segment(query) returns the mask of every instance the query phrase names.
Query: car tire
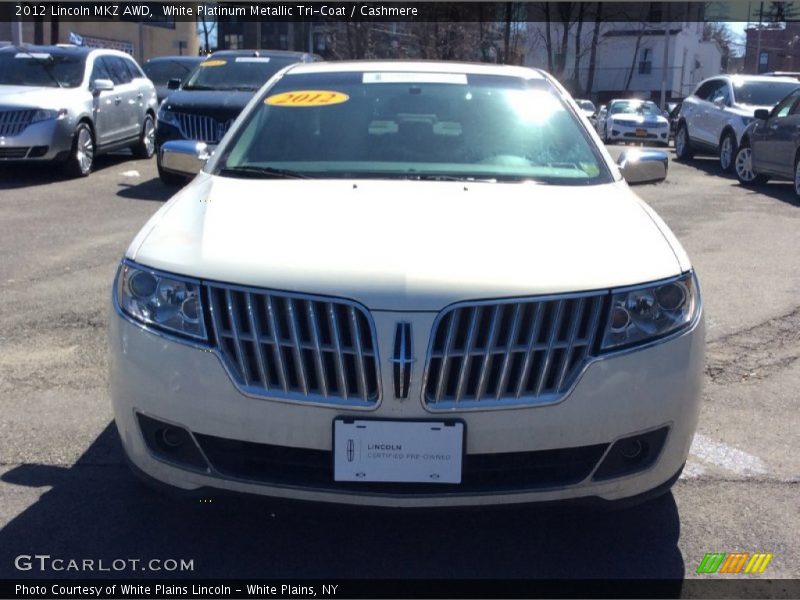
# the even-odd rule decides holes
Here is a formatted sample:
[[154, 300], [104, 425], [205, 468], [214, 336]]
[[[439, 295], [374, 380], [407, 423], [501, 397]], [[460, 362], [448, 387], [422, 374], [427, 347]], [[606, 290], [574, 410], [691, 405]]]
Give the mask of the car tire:
[[73, 137], [72, 145], [69, 156], [65, 164], [65, 170], [68, 176], [75, 177], [87, 177], [91, 172], [93, 167], [95, 155], [95, 142], [93, 133], [91, 127], [85, 122], [80, 122], [76, 128]]
[[167, 172], [163, 170], [161, 165], [160, 160], [157, 159], [157, 169], [160, 180], [165, 184], [169, 186], [176, 187], [185, 185], [187, 183], [187, 179], [183, 176], [172, 173]]
[[738, 150], [735, 135], [730, 130], [723, 135], [718, 148], [719, 160], [720, 166], [723, 172], [728, 173], [733, 172], [735, 165], [735, 160]]
[[794, 186], [795, 193], [798, 198], [800, 198], [800, 154], [799, 152], [795, 160]]
[[767, 180], [766, 176], [755, 172], [752, 166], [752, 151], [749, 144], [745, 143], [738, 150], [734, 162], [734, 170], [741, 185], [746, 186], [755, 186], [764, 184]]
[[134, 157], [141, 159], [149, 159], [155, 154], [155, 124], [152, 116], [148, 114], [145, 118], [142, 128], [141, 136], [138, 142], [132, 148]]
[[694, 155], [690, 140], [688, 133], [688, 129], [685, 123], [680, 123], [676, 132], [674, 141], [675, 143], [676, 159], [684, 161], [691, 160]]

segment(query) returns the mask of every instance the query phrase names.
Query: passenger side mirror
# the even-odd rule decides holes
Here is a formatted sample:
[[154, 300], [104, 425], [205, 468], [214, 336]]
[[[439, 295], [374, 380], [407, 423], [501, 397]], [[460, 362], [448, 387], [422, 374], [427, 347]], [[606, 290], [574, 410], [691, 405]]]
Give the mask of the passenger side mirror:
[[114, 83], [109, 79], [95, 79], [92, 83], [92, 89], [93, 93], [97, 94], [104, 91], [112, 91], [114, 88]]
[[754, 114], [754, 118], [760, 120], [765, 120], [769, 119], [770, 115], [770, 111], [766, 109], [757, 109]]
[[179, 89], [182, 80], [179, 78], [172, 78], [170, 79], [169, 79], [167, 84], [167, 88], [171, 90], [175, 90]]
[[716, 97], [713, 101], [713, 102], [717, 107], [722, 108], [726, 106], [726, 102], [724, 98], [722, 97]]
[[202, 168], [216, 147], [205, 143], [189, 140], [173, 140], [163, 144], [160, 149], [160, 163], [163, 171], [189, 178], [194, 177]]
[[626, 181], [631, 185], [660, 182], [666, 179], [668, 168], [668, 156], [664, 151], [640, 149], [630, 149], [622, 152], [617, 161], [617, 165]]

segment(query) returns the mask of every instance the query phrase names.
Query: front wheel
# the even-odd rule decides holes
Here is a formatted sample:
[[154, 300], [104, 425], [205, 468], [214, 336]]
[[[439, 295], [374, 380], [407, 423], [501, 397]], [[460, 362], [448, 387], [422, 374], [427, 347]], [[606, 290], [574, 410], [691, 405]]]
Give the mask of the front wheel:
[[723, 137], [720, 143], [719, 150], [719, 160], [721, 169], [726, 173], [731, 172], [734, 168], [734, 160], [736, 156], [736, 139], [732, 132], [727, 132]]
[[800, 199], [800, 152], [795, 161], [794, 187], [795, 193]]
[[146, 115], [143, 123], [141, 136], [138, 142], [132, 148], [134, 157], [142, 159], [148, 159], [152, 157], [155, 151], [155, 126], [152, 116]]
[[675, 144], [676, 158], [679, 160], [689, 160], [694, 157], [688, 134], [688, 130], [684, 122], [678, 126], [675, 136]]
[[71, 150], [65, 166], [67, 174], [73, 177], [87, 177], [92, 170], [95, 153], [94, 139], [91, 129], [88, 124], [81, 122], [77, 127], [73, 135], [73, 141]]
[[737, 152], [734, 164], [735, 171], [740, 184], [747, 186], [753, 186], [765, 184], [768, 177], [756, 173], [752, 164], [752, 150], [749, 145], [744, 145]]

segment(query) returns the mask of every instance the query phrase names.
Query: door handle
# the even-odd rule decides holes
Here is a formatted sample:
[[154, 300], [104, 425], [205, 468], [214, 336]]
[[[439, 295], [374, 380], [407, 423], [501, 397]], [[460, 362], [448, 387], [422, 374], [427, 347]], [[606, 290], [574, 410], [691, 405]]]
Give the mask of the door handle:
[[118, 96], [114, 98], [115, 105], [116, 104], [120, 104], [122, 99], [120, 96]]
[[137, 94], [137, 99], [140, 100], [143, 98], [143, 92], [142, 94], [141, 92]]

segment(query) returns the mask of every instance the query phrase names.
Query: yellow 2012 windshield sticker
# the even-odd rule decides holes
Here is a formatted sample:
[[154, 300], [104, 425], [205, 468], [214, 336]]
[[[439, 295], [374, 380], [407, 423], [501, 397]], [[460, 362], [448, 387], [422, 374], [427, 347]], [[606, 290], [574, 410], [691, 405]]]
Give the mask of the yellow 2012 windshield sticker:
[[298, 90], [300, 91], [285, 92], [270, 96], [263, 101], [269, 105], [277, 106], [298, 107], [325, 106], [337, 104], [345, 102], [349, 100], [349, 95], [340, 92], [324, 90]]
[[213, 60], [207, 60], [201, 63], [200, 62], [200, 67], [206, 68], [209, 67], [213, 67], [225, 65], [227, 61], [225, 60], [215, 59]]

